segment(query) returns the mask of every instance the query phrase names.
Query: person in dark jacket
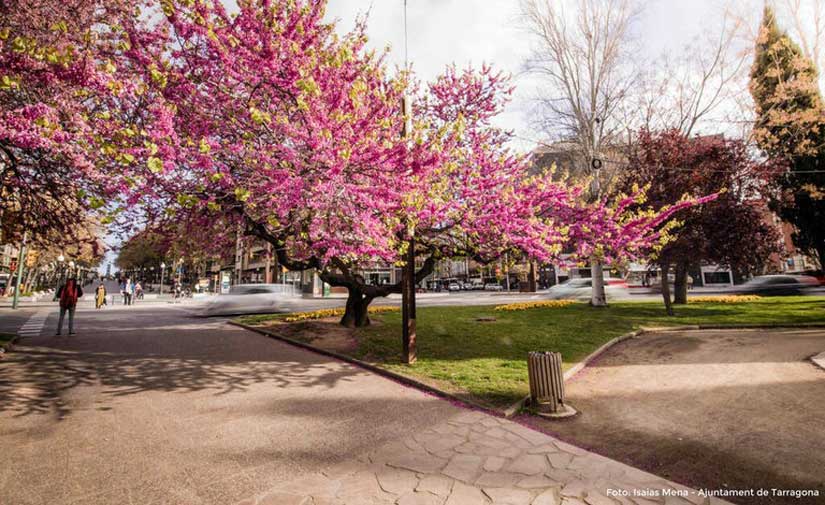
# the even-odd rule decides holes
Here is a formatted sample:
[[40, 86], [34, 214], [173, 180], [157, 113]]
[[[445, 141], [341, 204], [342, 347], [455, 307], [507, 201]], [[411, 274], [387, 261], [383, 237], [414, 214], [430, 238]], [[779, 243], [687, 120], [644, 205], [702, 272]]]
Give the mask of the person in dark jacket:
[[55, 296], [55, 300], [59, 300], [60, 304], [60, 315], [56, 335], [61, 335], [63, 325], [64, 317], [68, 311], [69, 317], [69, 335], [74, 335], [73, 325], [74, 315], [77, 303], [79, 297], [83, 296], [83, 292], [75, 278], [69, 278], [58, 290]]

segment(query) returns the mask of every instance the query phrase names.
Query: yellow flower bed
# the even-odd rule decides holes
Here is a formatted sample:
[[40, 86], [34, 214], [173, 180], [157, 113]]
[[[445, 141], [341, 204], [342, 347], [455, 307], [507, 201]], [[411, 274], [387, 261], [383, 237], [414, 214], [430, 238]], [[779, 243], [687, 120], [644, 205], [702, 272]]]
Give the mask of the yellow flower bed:
[[[339, 317], [344, 315], [344, 308], [336, 308], [334, 309], [324, 309], [308, 312], [302, 312], [290, 314], [281, 319], [285, 322], [296, 322], [320, 319], [331, 317]], [[367, 308], [370, 314], [375, 314], [400, 311], [400, 307], [394, 306], [376, 306]]]
[[734, 303], [742, 303], [760, 300], [762, 298], [757, 295], [728, 295], [724, 296], [706, 296], [688, 297], [688, 303], [723, 303], [727, 304]]
[[559, 308], [568, 306], [577, 302], [570, 300], [544, 300], [546, 301], [527, 302], [515, 303], [497, 306], [493, 309], [496, 311], [519, 311], [537, 308]]

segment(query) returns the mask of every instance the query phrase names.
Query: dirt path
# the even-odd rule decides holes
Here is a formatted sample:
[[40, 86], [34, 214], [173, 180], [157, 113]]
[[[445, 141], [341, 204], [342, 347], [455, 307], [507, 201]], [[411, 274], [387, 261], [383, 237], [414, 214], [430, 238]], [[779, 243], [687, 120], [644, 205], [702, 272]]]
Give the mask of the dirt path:
[[570, 442], [687, 485], [699, 488], [746, 489], [750, 488], [819, 489], [819, 498], [769, 497], [730, 499], [742, 504], [802, 504], [825, 503], [825, 371], [814, 366], [807, 358], [825, 350], [825, 330], [731, 330], [670, 332], [647, 335], [616, 346], [567, 385], [568, 401], [583, 413], [568, 422], [542, 422], [542, 428]]

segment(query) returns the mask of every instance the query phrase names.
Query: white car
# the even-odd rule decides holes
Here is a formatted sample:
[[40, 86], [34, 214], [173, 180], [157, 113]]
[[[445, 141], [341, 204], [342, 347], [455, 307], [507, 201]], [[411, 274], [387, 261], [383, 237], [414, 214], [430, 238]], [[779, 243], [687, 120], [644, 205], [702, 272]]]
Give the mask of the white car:
[[484, 290], [489, 291], [501, 291], [504, 289], [502, 285], [497, 283], [488, 283], [484, 285]]
[[280, 312], [289, 310], [289, 302], [297, 297], [294, 286], [286, 284], [243, 284], [232, 286], [229, 293], [216, 296], [203, 308], [201, 315], [209, 316]]
[[[592, 297], [592, 279], [588, 278], [575, 278], [551, 287], [547, 292], [550, 299], [565, 299], [588, 300]], [[624, 281], [614, 281], [605, 279], [605, 293], [607, 298], [614, 298], [629, 295], [629, 292]]]
[[459, 291], [461, 290], [461, 286], [456, 282], [453, 282], [448, 285], [448, 290], [452, 292], [455, 291]]

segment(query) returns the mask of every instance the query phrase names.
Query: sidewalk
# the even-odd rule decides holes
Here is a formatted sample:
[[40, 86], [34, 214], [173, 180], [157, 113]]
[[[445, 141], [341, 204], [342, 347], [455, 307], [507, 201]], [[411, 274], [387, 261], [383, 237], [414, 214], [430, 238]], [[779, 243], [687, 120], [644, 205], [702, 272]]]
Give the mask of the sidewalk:
[[724, 500], [706, 497], [697, 491], [576, 447], [513, 422], [474, 411], [465, 411], [436, 426], [417, 433], [400, 435], [406, 440], [389, 443], [356, 461], [340, 464], [300, 479], [280, 484], [256, 497], [243, 500], [235, 505], [295, 504], [322, 503], [338, 504], [461, 505], [505, 504], [514, 505], [647, 505], [658, 504], [675, 505], [726, 504]]

